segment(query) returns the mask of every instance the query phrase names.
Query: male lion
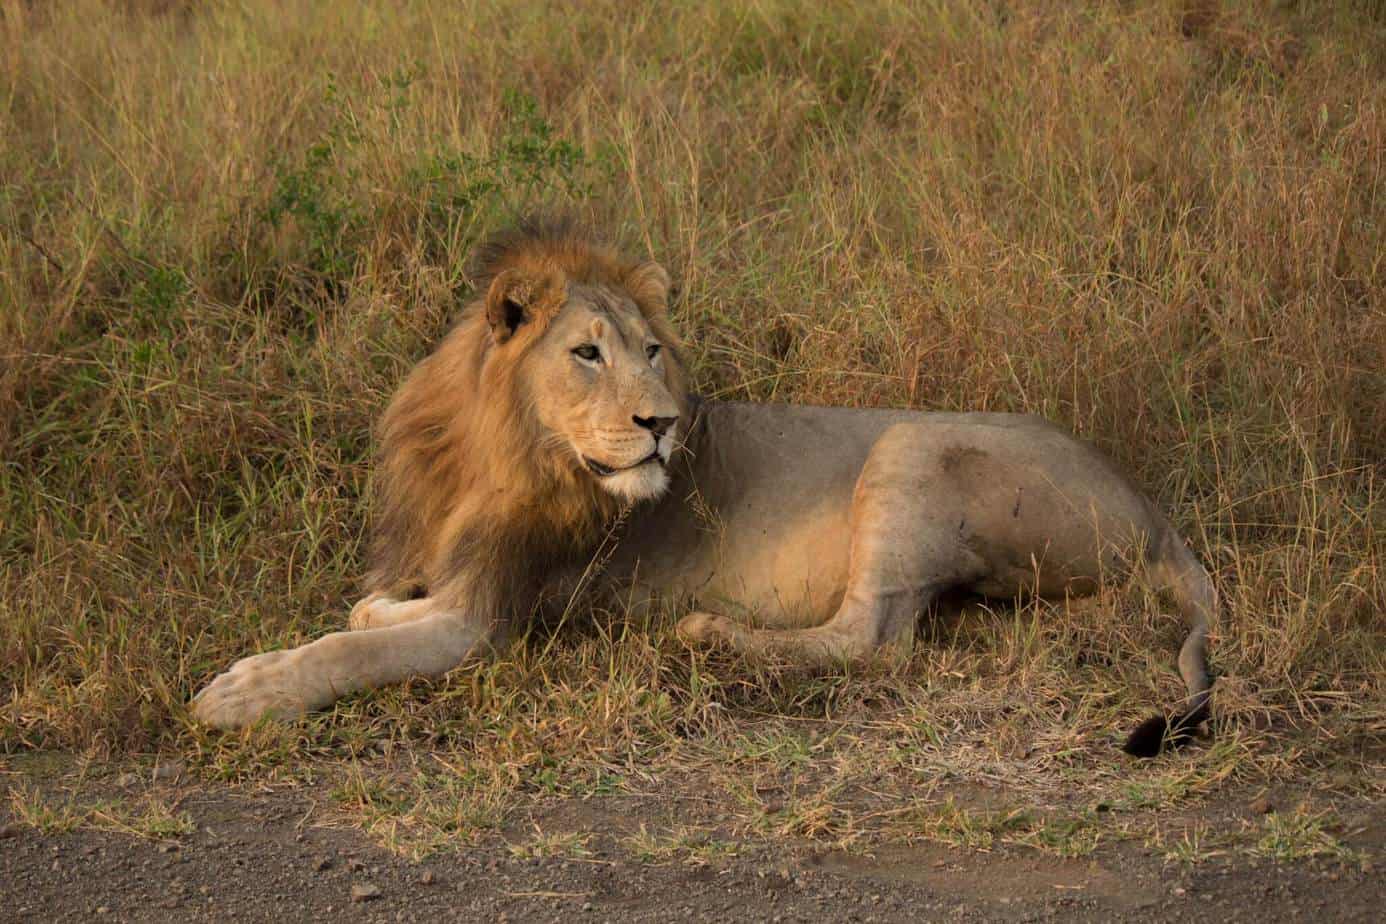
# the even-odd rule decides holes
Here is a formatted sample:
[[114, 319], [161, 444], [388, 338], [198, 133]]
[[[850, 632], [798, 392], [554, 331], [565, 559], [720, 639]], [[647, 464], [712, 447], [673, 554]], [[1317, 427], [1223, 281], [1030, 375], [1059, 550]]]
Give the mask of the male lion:
[[708, 612], [692, 612], [678, 626], [684, 638], [816, 663], [861, 658], [881, 646], [910, 639], [916, 620], [940, 592], [957, 587], [991, 598], [1092, 592], [1101, 576], [1139, 568], [1157, 588], [1169, 591], [1192, 626], [1178, 661], [1190, 698], [1176, 717], [1148, 719], [1127, 741], [1128, 751], [1145, 756], [1187, 739], [1210, 712], [1205, 640], [1216, 601], [1211, 579], [1164, 517], [1097, 451], [1034, 416], [781, 406], [703, 400], [688, 392], [667, 314], [668, 274], [657, 262], [634, 263], [568, 229], [530, 225], [482, 249], [483, 294], [403, 384], [383, 416], [379, 509], [366, 597], [352, 609], [349, 628], [298, 648], [245, 657], [200, 692], [192, 706], [197, 719], [227, 729], [322, 707], [351, 691], [449, 671], [555, 601], [566, 602], [604, 537], [618, 537], [594, 582], [630, 601], [672, 596], [753, 613], [759, 628]]

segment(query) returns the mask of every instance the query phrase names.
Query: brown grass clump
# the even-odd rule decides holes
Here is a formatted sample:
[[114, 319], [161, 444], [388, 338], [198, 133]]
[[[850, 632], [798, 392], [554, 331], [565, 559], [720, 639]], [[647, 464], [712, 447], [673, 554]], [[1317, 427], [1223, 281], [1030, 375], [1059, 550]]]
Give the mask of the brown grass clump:
[[[1386, 23], [1373, 3], [817, 3], [774, 0], [651, 8], [588, 0], [549, 17], [530, 4], [31, 3], [0, 1], [0, 754], [47, 747], [105, 754], [178, 751], [225, 778], [298, 773], [306, 757], [415, 752], [478, 775], [452, 783], [485, 820], [513, 793], [597, 792], [697, 769], [758, 829], [847, 839], [865, 823], [965, 839], [968, 820], [919, 794], [946, 777], [996, 782], [1017, 793], [1094, 786], [1116, 804], [1161, 804], [1213, 791], [1226, 780], [1331, 767], [1342, 786], [1378, 788], [1386, 688]], [[1159, 499], [1216, 574], [1226, 604], [1213, 646], [1224, 725], [1213, 745], [1134, 772], [1113, 750], [1112, 730], [1178, 694], [1174, 625], [1157, 602], [1110, 592], [1089, 603], [940, 618], [911, 661], [829, 678], [775, 673], [686, 653], [663, 625], [629, 626], [616, 614], [588, 614], [446, 681], [353, 698], [301, 725], [215, 739], [186, 723], [189, 692], [232, 658], [341, 627], [362, 566], [373, 426], [392, 390], [472, 294], [468, 254], [481, 237], [539, 206], [560, 206], [672, 269], [694, 379], [705, 394], [761, 400], [1042, 412], [1100, 444]], [[437, 816], [449, 799], [424, 793], [411, 802], [436, 835], [473, 822]], [[1039, 822], [1014, 823], [1006, 806], [987, 836], [1039, 838]], [[363, 781], [342, 798], [380, 824], [380, 797]], [[842, 808], [867, 789], [885, 806]]]

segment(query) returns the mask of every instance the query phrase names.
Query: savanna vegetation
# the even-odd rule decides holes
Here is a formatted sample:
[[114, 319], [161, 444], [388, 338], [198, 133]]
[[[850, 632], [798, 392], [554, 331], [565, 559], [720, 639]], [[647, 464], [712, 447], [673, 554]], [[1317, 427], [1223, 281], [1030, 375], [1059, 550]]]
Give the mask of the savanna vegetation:
[[[500, 827], [515, 804], [549, 795], [697, 789], [709, 823], [746, 837], [929, 838], [981, 848], [999, 840], [1082, 854], [1102, 836], [1166, 837], [1137, 823], [1141, 810], [1214, 798], [1229, 785], [1312, 779], [1325, 789], [1382, 797], [1386, 695], [1386, 14], [1377, 2], [894, 2], [537, 3], [35, 2], [2, 0], [0, 22], [0, 756], [56, 750], [118, 761], [179, 758], [208, 780], [329, 780], [341, 811], [403, 850], [426, 851]], [[908, 660], [812, 675], [686, 650], [667, 619], [646, 625], [581, 606], [492, 661], [432, 682], [352, 697], [308, 721], [222, 736], [192, 725], [189, 695], [235, 658], [341, 628], [355, 593], [370, 513], [373, 423], [394, 387], [471, 295], [468, 254], [479, 239], [533, 210], [564, 210], [671, 270], [694, 379], [704, 394], [753, 400], [1041, 412], [1103, 447], [1169, 512], [1215, 575], [1225, 603], [1214, 639], [1219, 727], [1204, 745], [1136, 767], [1116, 749], [1119, 732], [1182, 695], [1173, 660], [1182, 630], [1166, 602], [1111, 587], [1093, 600], [939, 613]], [[1248, 850], [1338, 849], [1318, 816], [1250, 839]], [[637, 855], [712, 849], [705, 837], [640, 830]], [[944, 794], [972, 782], [1026, 805], [976, 808]], [[38, 813], [31, 790], [13, 790], [16, 813]]]

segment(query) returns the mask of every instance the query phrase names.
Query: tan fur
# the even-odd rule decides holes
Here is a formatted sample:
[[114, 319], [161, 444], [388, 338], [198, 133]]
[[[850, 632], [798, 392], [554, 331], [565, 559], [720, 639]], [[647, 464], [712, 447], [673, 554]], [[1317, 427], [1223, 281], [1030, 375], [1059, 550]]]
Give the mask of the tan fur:
[[[1149, 724], [1134, 752], [1157, 751], [1165, 738], [1183, 736], [1207, 714], [1206, 636], [1216, 602], [1208, 576], [1165, 520], [1100, 454], [1036, 417], [995, 414], [941, 414], [704, 402], [688, 395], [667, 316], [668, 276], [658, 264], [631, 262], [568, 231], [529, 230], [483, 250], [484, 295], [468, 306], [456, 327], [407, 379], [383, 416], [379, 508], [367, 597], [352, 610], [350, 628], [294, 650], [244, 658], [200, 693], [193, 710], [204, 722], [228, 728], [326, 705], [347, 691], [449, 670], [524, 621], [550, 598], [564, 599], [621, 510], [619, 540], [597, 585], [631, 603], [671, 597], [742, 613], [745, 623], [699, 609], [680, 623], [685, 638], [819, 662], [858, 658], [911, 637], [916, 620], [945, 589], [960, 588], [991, 597], [1088, 593], [1106, 576], [1139, 570], [1170, 591], [1194, 626], [1179, 661], [1192, 701], [1187, 714]], [[420, 600], [402, 599], [409, 586], [424, 588]]]

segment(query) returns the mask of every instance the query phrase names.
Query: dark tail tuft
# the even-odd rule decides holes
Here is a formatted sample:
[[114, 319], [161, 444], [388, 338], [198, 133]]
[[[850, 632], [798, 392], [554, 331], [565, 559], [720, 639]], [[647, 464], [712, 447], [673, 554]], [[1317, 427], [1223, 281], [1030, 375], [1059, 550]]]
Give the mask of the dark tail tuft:
[[1136, 757], [1147, 758], [1155, 757], [1161, 752], [1169, 724], [1164, 715], [1155, 715], [1141, 723], [1130, 735], [1123, 746], [1125, 752]]
[[1197, 726], [1209, 717], [1208, 698], [1206, 693], [1196, 708], [1168, 719], [1162, 715], [1153, 716], [1143, 722], [1132, 732], [1123, 746], [1125, 752], [1134, 756], [1144, 758], [1153, 758], [1165, 751], [1181, 747], [1192, 740]]

